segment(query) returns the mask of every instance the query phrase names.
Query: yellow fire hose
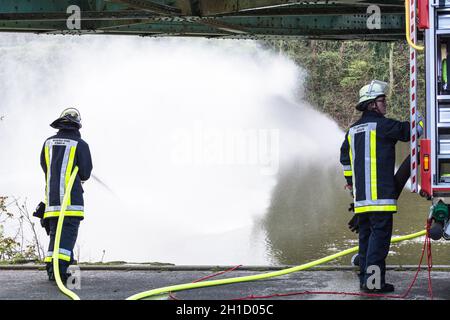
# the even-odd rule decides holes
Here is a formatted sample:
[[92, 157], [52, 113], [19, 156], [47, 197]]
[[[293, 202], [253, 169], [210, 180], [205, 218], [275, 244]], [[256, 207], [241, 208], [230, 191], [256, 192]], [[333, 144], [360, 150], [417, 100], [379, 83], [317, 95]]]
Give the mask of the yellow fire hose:
[[[310, 268], [330, 261], [344, 256], [358, 251], [359, 246], [356, 246], [340, 252], [314, 261], [294, 267], [272, 272], [249, 276], [231, 278], [225, 279], [183, 284], [168, 286], [151, 290], [136, 294], [127, 298], [127, 300], [138, 300], [170, 293], [171, 292], [193, 289], [204, 287], [215, 286], [235, 283], [244, 282], [267, 279], [270, 278], [280, 276], [299, 271], [305, 270]], [[391, 239], [391, 243], [395, 243], [419, 237], [426, 234], [426, 230]]]
[[410, 1], [412, 0], [405, 0], [405, 15], [406, 31], [405, 29], [406, 34], [406, 38], [409, 45], [416, 50], [421, 51], [425, 50], [423, 46], [416, 45], [411, 39], [410, 32], [411, 34], [410, 25]]
[[62, 206], [58, 220], [55, 238], [55, 242], [53, 250], [53, 268], [57, 285], [61, 292], [70, 298], [74, 300], [80, 300], [79, 296], [72, 291], [66, 288], [61, 279], [59, 267], [59, 258], [60, 240], [62, 232], [64, 217], [71, 191], [74, 182], [78, 171], [78, 167], [76, 166], [73, 171], [70, 177], [63, 200]]
[[[277, 271], [249, 276], [231, 278], [225, 279], [175, 285], [154, 289], [136, 294], [127, 298], [127, 300], [139, 300], [158, 296], [165, 295], [171, 292], [194, 289], [205, 287], [260, 280], [276, 277], [308, 269], [358, 251], [359, 246], [356, 246], [308, 263], [297, 266]], [[75, 167], [70, 177], [63, 200], [60, 214], [58, 219], [53, 256], [53, 266], [57, 285], [61, 292], [73, 300], [81, 300], [76, 294], [65, 287], [61, 280], [59, 269], [59, 253], [60, 239], [62, 231], [64, 216], [67, 206], [69, 196], [79, 168]], [[422, 231], [403, 236], [392, 238], [390, 243], [396, 243], [416, 238], [426, 234], [426, 229]]]

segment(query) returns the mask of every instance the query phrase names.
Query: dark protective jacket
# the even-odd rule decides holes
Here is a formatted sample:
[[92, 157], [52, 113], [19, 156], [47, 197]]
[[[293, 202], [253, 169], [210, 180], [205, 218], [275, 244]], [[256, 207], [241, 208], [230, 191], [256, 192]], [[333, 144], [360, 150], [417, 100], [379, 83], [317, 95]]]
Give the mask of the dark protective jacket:
[[46, 192], [45, 199], [46, 209], [44, 214], [44, 218], [58, 217], [70, 176], [76, 165], [79, 169], [72, 188], [65, 215], [75, 217], [84, 218], [84, 208], [83, 191], [81, 182], [89, 179], [92, 169], [92, 163], [91, 156], [88, 144], [82, 139], [79, 130], [69, 125], [62, 125], [57, 134], [51, 137], [46, 140], [42, 149], [40, 160], [41, 166], [45, 174], [46, 182]]
[[349, 185], [353, 185], [353, 190], [355, 213], [372, 212], [397, 212], [397, 200], [398, 192], [396, 188], [394, 177], [395, 165], [395, 145], [399, 140], [405, 142], [409, 141], [410, 137], [410, 126], [409, 122], [402, 122], [387, 118], [374, 111], [365, 111], [360, 119], [350, 127], [345, 136], [344, 142], [341, 147], [340, 161], [344, 168], [344, 175]]

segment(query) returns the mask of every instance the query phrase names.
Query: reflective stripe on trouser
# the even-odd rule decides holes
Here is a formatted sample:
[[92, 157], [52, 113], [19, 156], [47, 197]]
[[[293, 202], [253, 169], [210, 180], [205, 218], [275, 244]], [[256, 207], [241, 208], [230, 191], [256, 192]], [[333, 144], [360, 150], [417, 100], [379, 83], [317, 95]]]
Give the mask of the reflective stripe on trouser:
[[[60, 249], [58, 254], [59, 262], [60, 274], [66, 274], [69, 264], [73, 262], [73, 250], [77, 239], [79, 226], [80, 222], [80, 218], [67, 216], [69, 217], [65, 217], [62, 230], [60, 242]], [[47, 257], [45, 261], [47, 263], [51, 263], [52, 259], [50, 255], [53, 251], [55, 239], [57, 224], [58, 219], [53, 218], [49, 219], [50, 235], [50, 240], [49, 244]]]
[[53, 252], [54, 251], [48, 251], [46, 256], [44, 260], [45, 263], [50, 263], [52, 262]]
[[[58, 256], [59, 260], [68, 261], [66, 262], [71, 262], [72, 256], [72, 252], [68, 250], [61, 248], [60, 247]], [[49, 263], [51, 263], [53, 259], [53, 252], [49, 251], [47, 254], [47, 255], [44, 260], [44, 262]]]

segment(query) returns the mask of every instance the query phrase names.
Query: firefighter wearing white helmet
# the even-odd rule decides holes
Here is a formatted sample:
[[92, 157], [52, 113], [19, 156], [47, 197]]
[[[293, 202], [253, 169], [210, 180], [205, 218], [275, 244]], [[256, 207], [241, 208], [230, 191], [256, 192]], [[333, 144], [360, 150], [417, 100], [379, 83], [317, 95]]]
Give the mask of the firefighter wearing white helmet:
[[72, 124], [79, 129], [82, 127], [81, 123], [81, 119], [80, 112], [75, 108], [67, 108], [63, 110], [58, 119], [57, 119], [51, 124], [49, 125], [51, 126], [58, 129], [58, 126], [60, 126], [65, 123], [68, 124]]
[[386, 96], [386, 92], [388, 88], [388, 83], [376, 80], [373, 80], [371, 83], [362, 87], [359, 92], [359, 100], [357, 106], [356, 104], [356, 109], [360, 111], [365, 111], [373, 101], [375, 103], [377, 98]]
[[[395, 146], [398, 141], [408, 142], [410, 138], [410, 124], [407, 120], [403, 122], [385, 117], [387, 107], [386, 100], [387, 83], [374, 79], [370, 84], [363, 86], [359, 92], [359, 99], [355, 109], [362, 111], [361, 118], [351, 125], [345, 136], [341, 149], [340, 161], [343, 166], [345, 176], [347, 183], [346, 188], [352, 192], [353, 197], [352, 210], [355, 214], [349, 223], [350, 230], [359, 232], [359, 250], [358, 254], [360, 270], [359, 277], [361, 291], [366, 292], [394, 292], [394, 285], [385, 282], [385, 260], [389, 251], [393, 222], [393, 215], [397, 210], [397, 200], [403, 186], [397, 186], [394, 178], [395, 166]], [[374, 267], [379, 269], [379, 287], [375, 286], [371, 283]]]
[[73, 251], [77, 238], [80, 223], [84, 218], [84, 204], [82, 183], [90, 178], [92, 167], [92, 163], [89, 145], [82, 139], [80, 134], [81, 122], [80, 112], [74, 108], [68, 108], [63, 110], [58, 118], [49, 125], [58, 130], [56, 134], [46, 139], [42, 148], [40, 160], [45, 176], [46, 185], [45, 192], [45, 206], [42, 223], [46, 229], [50, 238], [48, 250], [45, 260], [49, 280], [55, 280], [52, 261], [57, 223], [62, 203], [69, 179], [75, 167], [79, 167], [70, 195], [63, 225], [62, 234], [60, 239], [59, 260], [59, 268], [62, 280], [65, 281], [69, 276], [67, 270], [68, 266], [74, 262], [74, 255]]

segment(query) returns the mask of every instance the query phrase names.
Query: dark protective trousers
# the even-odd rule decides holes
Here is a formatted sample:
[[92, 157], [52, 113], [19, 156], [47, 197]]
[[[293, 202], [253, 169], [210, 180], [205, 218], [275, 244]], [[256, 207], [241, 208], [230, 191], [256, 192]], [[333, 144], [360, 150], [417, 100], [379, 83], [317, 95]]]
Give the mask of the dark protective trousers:
[[393, 220], [393, 214], [389, 212], [372, 212], [368, 213], [363, 213], [359, 214], [359, 255], [360, 273], [359, 275], [361, 284], [367, 284], [367, 280], [373, 273], [367, 273], [367, 268], [374, 265], [378, 266], [380, 270], [380, 278], [381, 286], [383, 286], [385, 282], [385, 277], [386, 267], [385, 260], [388, 254], [390, 246], [390, 242], [392, 234]]
[[[361, 284], [367, 284], [367, 279], [372, 274], [367, 274], [367, 266], [376, 265], [380, 268], [381, 285], [385, 284], [385, 260], [388, 254], [390, 246], [390, 240], [392, 235], [393, 219], [393, 214], [384, 212], [374, 212], [370, 213], [362, 213], [358, 215], [359, 231], [359, 259], [360, 271], [359, 276]], [[407, 156], [398, 169], [394, 177], [396, 190], [398, 199], [406, 183], [410, 176], [410, 156]]]
[[[73, 250], [77, 239], [79, 226], [81, 219], [77, 217], [65, 217], [64, 219], [62, 232], [60, 241], [59, 260], [59, 268], [61, 277], [63, 278], [66, 276], [69, 265], [73, 263], [74, 259]], [[53, 266], [51, 257], [53, 253], [58, 219], [56, 218], [49, 218], [50, 238], [46, 261], [46, 267], [49, 277], [53, 276]]]

